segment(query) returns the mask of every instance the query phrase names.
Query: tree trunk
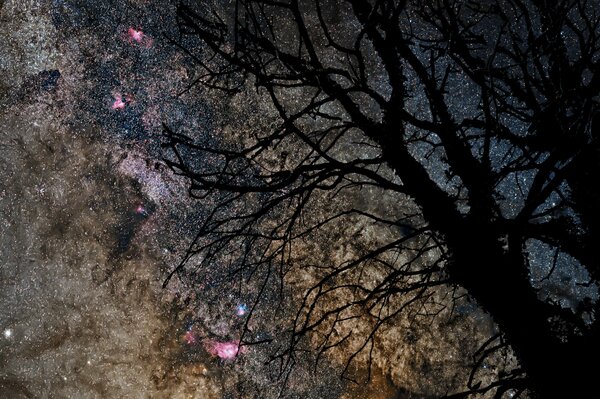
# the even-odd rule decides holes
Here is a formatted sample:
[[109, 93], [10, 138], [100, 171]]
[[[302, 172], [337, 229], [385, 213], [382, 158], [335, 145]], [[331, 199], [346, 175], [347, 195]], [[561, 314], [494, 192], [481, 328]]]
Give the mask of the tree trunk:
[[598, 391], [593, 385], [592, 369], [584, 365], [583, 358], [587, 357], [592, 361], [596, 360], [598, 355], [598, 341], [595, 336], [588, 335], [562, 343], [549, 324], [549, 305], [537, 299], [537, 293], [528, 280], [527, 267], [522, 255], [522, 244], [519, 237], [509, 244], [509, 251], [504, 250], [501, 243], [489, 230], [484, 227], [453, 237], [448, 237], [449, 246], [452, 250], [453, 257], [449, 269], [451, 277], [459, 284], [469, 291], [473, 298], [490, 314], [510, 343], [537, 396], [543, 398], [587, 398], [590, 392]]

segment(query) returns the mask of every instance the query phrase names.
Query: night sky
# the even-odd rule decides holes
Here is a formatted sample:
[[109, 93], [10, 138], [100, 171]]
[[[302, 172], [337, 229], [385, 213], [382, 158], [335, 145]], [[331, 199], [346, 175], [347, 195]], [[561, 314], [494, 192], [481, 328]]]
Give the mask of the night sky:
[[[163, 289], [164, 277], [178, 264], [209, 204], [189, 198], [187, 182], [174, 176], [163, 163], [162, 124], [207, 143], [234, 140], [238, 131], [268, 126], [275, 112], [249, 91], [231, 100], [197, 86], [188, 90], [198, 71], [192, 59], [168, 39], [178, 39], [174, 2], [155, 0], [0, 0], [0, 398], [278, 398], [381, 398], [434, 397], [461, 388], [470, 366], [468, 355], [497, 330], [491, 320], [471, 302], [458, 300], [457, 319], [425, 321], [403, 318], [387, 329], [374, 352], [372, 381], [364, 387], [339, 378], [344, 365], [344, 347], [315, 364], [309, 347], [305, 358], [299, 357], [284, 384], [277, 374], [277, 364], [265, 364], [273, 350], [268, 344], [238, 348], [239, 335], [258, 288], [251, 284], [223, 285], [217, 270], [203, 270], [194, 285], [175, 278]], [[261, 338], [274, 338], [292, 313], [292, 303], [279, 303], [276, 286], [257, 310], [253, 328]], [[298, 251], [342, 259], [353, 250], [352, 243], [342, 247], [331, 237], [324, 237], [321, 246], [309, 243]], [[375, 245], [386, 233], [349, 225], [345, 234]], [[572, 287], [585, 278], [564, 258], [557, 279], [572, 279]], [[367, 190], [349, 200], [366, 205], [381, 193]], [[530, 248], [540, 263], [537, 274], [544, 275], [546, 248]], [[578, 297], [597, 295], [593, 288], [579, 287]], [[414, 205], [388, 202], [389, 212]], [[366, 375], [359, 362], [353, 373], [361, 381]], [[515, 359], [507, 352], [499, 363], [514, 365]], [[441, 303], [456, 293], [438, 292]], [[295, 284], [300, 287], [307, 276], [296, 276]], [[467, 88], [458, 98], [469, 98]], [[490, 366], [490, 379], [497, 372]]]
[[[0, 24], [0, 120], [2, 164], [0, 194], [1, 255], [0, 308], [0, 398], [50, 397], [63, 398], [207, 398], [276, 396], [282, 388], [262, 365], [266, 355], [259, 350], [245, 349], [239, 355], [235, 337], [248, 310], [243, 292], [223, 293], [219, 302], [190, 301], [188, 288], [174, 282], [166, 289], [160, 288], [167, 273], [179, 260], [204, 210], [201, 203], [188, 200], [186, 182], [175, 179], [162, 163], [161, 140], [162, 122], [211, 141], [216, 129], [214, 113], [230, 106], [196, 92], [181, 95], [192, 81], [194, 70], [191, 60], [166, 39], [177, 36], [174, 5], [159, 1], [2, 1]], [[296, 390], [320, 397], [338, 397], [344, 388], [334, 372], [296, 376]]]

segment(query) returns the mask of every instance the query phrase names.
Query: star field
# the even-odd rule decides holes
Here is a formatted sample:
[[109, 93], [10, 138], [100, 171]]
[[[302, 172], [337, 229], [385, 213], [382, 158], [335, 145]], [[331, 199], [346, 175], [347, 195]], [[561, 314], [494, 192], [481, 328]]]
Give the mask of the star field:
[[[296, 215], [302, 226], [318, 225], [321, 216], [352, 208], [343, 219], [329, 220], [325, 230], [316, 229], [294, 236], [295, 230], [284, 232], [295, 239], [293, 248], [283, 248], [278, 274], [259, 266], [283, 240], [279, 235], [258, 256], [246, 237], [231, 235], [226, 222], [214, 229], [227, 239], [212, 241], [198, 233], [215, 214], [233, 224], [243, 224], [245, 213], [295, 189], [290, 184], [274, 193], [248, 194], [243, 204], [223, 193], [202, 191], [167, 167], [174, 154], [165, 149], [167, 128], [209, 148], [243, 149], [279, 125], [279, 113], [265, 93], [246, 81], [234, 97], [200, 85], [208, 82], [199, 64], [208, 58], [201, 45], [178, 30], [177, 1], [143, 0], [0, 0], [0, 369], [0, 398], [56, 397], [107, 398], [427, 398], [460, 391], [468, 379], [479, 347], [500, 332], [490, 315], [453, 282], [431, 289], [421, 304], [398, 315], [393, 323], [377, 323], [374, 314], [405, 306], [395, 296], [371, 307], [360, 303], [334, 277], [310, 291], [332, 265], [350, 265], [371, 248], [384, 248], [389, 242], [429, 228], [411, 197], [369, 185], [348, 184], [348, 192], [315, 195], [305, 200], [319, 212]], [[598, 300], [598, 289], [578, 260], [537, 239], [525, 242], [531, 284], [539, 297], [569, 310], [585, 312], [584, 324], [592, 322], [591, 306]], [[458, 213], [468, 214], [470, 207], [461, 179], [446, 167], [440, 136], [407, 127], [408, 152], [423, 165], [432, 181], [455, 198]], [[406, 242], [405, 251], [382, 251], [373, 267], [348, 274], [376, 294], [387, 282], [384, 271], [399, 263], [418, 268], [443, 264], [444, 249], [429, 244], [430, 238]], [[497, 182], [498, 214], [508, 219], [518, 216], [536, 176], [517, 167]], [[273, 181], [307, 154], [301, 142], [283, 139], [272, 146], [273, 153], [257, 151], [248, 157], [272, 174]], [[243, 169], [244, 160], [224, 161], [214, 153], [189, 146], [182, 153], [192, 171], [245, 171], [231, 180], [254, 184], [254, 168]], [[448, 80], [448, 111], [462, 122], [481, 110], [477, 86], [455, 73]], [[336, 161], [376, 159], [381, 152], [352, 132], [329, 147]], [[488, 383], [518, 367], [517, 357], [508, 346], [476, 366], [478, 379]], [[536, 209], [541, 223], [564, 215], [582, 225], [576, 214], [563, 205], [570, 188], [565, 184]], [[426, 121], [432, 116], [426, 89], [408, 72], [406, 109]], [[500, 139], [490, 144], [489, 163], [496, 173], [508, 162], [518, 163], [522, 154]], [[361, 26], [348, 9], [325, 10], [334, 36]], [[307, 310], [298, 306], [309, 298], [326, 298], [312, 316], [326, 321], [310, 328], [296, 341], [290, 329], [291, 321], [310, 326]], [[367, 84], [388, 101], [393, 91], [383, 69], [372, 65]], [[292, 208], [292, 195], [287, 208], [276, 208], [257, 227], [248, 228], [260, 241], [264, 231], [279, 232], [278, 217]], [[347, 117], [334, 105], [325, 103], [305, 126], [311, 127]], [[379, 123], [387, 117], [375, 100], [361, 102], [365, 114]], [[515, 112], [503, 122], [518, 135], [526, 135], [528, 127]], [[467, 126], [462, 133], [472, 141], [471, 151], [480, 157], [485, 143]], [[415, 24], [415, 33], [424, 44], [436, 38], [436, 32]], [[291, 91], [283, 98], [295, 107], [306, 99], [306, 93]], [[391, 184], [401, 184], [390, 167], [384, 166], [376, 171]], [[322, 37], [325, 64], [342, 65], [345, 60], [331, 55]], [[351, 303], [330, 323], [327, 314], [341, 303]], [[211, 5], [222, 11], [231, 5], [224, 0]], [[445, 279], [444, 273], [434, 268], [431, 279]], [[405, 224], [381, 223], [384, 219], [407, 220]], [[285, 29], [280, 33], [283, 41], [294, 35]], [[378, 215], [375, 221], [362, 218], [365, 214]], [[373, 323], [381, 330], [370, 338]], [[193, 4], [204, 9], [210, 4], [202, 1]], [[294, 352], [286, 352], [291, 342], [297, 345]], [[404, 22], [412, 25], [416, 15]]]

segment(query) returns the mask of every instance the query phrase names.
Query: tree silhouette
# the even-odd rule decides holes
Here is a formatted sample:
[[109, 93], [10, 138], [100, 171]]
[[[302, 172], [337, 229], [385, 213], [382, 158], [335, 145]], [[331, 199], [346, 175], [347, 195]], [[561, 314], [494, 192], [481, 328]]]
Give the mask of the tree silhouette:
[[[254, 306], [275, 278], [283, 285], [295, 268], [294, 251], [308, 237], [326, 239], [319, 231], [333, 231], [342, 236], [359, 220], [384, 227], [386, 242], [357, 251], [352, 258], [312, 266], [317, 277], [304, 294], [290, 329], [289, 345], [278, 354], [289, 361], [304, 336], [321, 328], [322, 335], [317, 347], [320, 354], [344, 342], [347, 336], [335, 336], [335, 327], [345, 319], [367, 314], [373, 319], [372, 330], [350, 358], [372, 347], [377, 330], [411, 307], [431, 300], [436, 287], [465, 290], [496, 322], [500, 331], [481, 348], [466, 391], [454, 397], [491, 391], [498, 397], [528, 393], [542, 397], [584, 397], [595, 390], [593, 362], [598, 358], [600, 342], [597, 293], [600, 265], [594, 246], [599, 242], [598, 205], [600, 110], [600, 4], [593, 0], [528, 0], [452, 1], [348, 0], [299, 2], [295, 0], [237, 0], [230, 10], [199, 10], [181, 4], [177, 11], [182, 35], [199, 38], [200, 46], [182, 45], [204, 71], [196, 82], [233, 96], [251, 81], [260, 95], [268, 97], [281, 123], [234, 144], [208, 145], [165, 128], [170, 168], [191, 180], [190, 194], [214, 204], [182, 263], [170, 275], [182, 272], [191, 258], [199, 257], [203, 266], [228, 263], [232, 272], [261, 277], [262, 284]], [[509, 344], [521, 365], [491, 384], [483, 385], [473, 376], [484, 358]], [[415, 205], [390, 209], [357, 206], [347, 199], [362, 189]], [[567, 263], [583, 281], [556, 276]], [[243, 344], [257, 343], [246, 324]]]

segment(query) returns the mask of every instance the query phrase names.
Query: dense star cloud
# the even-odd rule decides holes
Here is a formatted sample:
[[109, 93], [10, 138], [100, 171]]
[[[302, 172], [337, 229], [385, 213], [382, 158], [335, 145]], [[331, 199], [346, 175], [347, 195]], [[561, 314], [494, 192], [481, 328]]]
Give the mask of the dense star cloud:
[[[0, 9], [0, 398], [50, 397], [287, 398], [358, 398], [495, 397], [532, 397], [550, 392], [543, 387], [560, 376], [573, 383], [581, 353], [599, 350], [585, 340], [597, 334], [598, 262], [591, 249], [598, 232], [593, 186], [597, 175], [600, 43], [597, 1], [563, 1], [566, 18], [554, 20], [539, 1], [492, 1], [479, 4], [457, 1], [317, 1], [3, 0]], [[540, 352], [528, 351], [528, 325], [540, 342], [563, 342], [572, 353], [547, 352], [562, 364], [550, 373]], [[511, 265], [521, 266], [513, 280], [497, 270], [512, 270]], [[548, 325], [547, 331], [526, 318]]]

